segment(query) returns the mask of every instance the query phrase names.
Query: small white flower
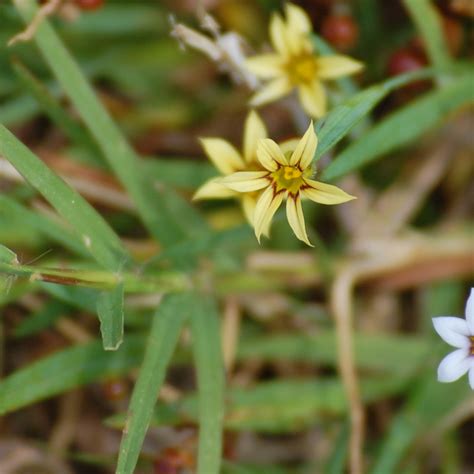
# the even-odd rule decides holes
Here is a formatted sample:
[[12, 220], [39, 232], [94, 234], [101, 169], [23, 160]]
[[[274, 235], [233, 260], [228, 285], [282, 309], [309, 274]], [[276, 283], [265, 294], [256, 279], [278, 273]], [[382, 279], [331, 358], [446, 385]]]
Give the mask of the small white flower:
[[468, 373], [470, 387], [474, 390], [474, 288], [471, 288], [470, 295], [466, 303], [465, 316], [465, 320], [457, 317], [439, 317], [433, 318], [433, 324], [436, 331], [441, 337], [446, 342], [457, 349], [446, 356], [441, 362], [438, 368], [438, 381], [443, 382], [452, 382], [457, 380], [465, 374]]

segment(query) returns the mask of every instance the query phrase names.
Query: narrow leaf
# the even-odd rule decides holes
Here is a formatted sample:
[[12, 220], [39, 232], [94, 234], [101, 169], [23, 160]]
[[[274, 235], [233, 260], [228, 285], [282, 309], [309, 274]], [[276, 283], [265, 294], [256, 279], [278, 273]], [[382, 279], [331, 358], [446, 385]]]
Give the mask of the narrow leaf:
[[417, 71], [404, 74], [368, 88], [351, 97], [343, 103], [337, 106], [324, 117], [315, 124], [315, 128], [318, 135], [319, 142], [315, 157], [316, 161], [331, 148], [346, 136], [351, 129], [379, 103], [385, 97], [394, 90], [413, 81], [428, 77], [434, 73], [429, 68]]
[[164, 380], [165, 374], [182, 327], [187, 315], [193, 304], [193, 298], [188, 294], [178, 294], [165, 297], [153, 318], [152, 324], [139, 376], [134, 388], [129, 408], [128, 415], [120, 447], [117, 469], [116, 474], [133, 474], [153, 411], [160, 388]]
[[322, 178], [326, 180], [333, 180], [359, 168], [391, 151], [402, 147], [412, 142], [428, 130], [445, 120], [446, 116], [457, 109], [474, 101], [474, 89], [472, 85], [472, 78], [465, 76], [441, 88], [429, 93], [414, 102], [395, 112], [366, 133], [357, 141], [349, 146], [332, 161], [322, 174]]
[[191, 317], [191, 327], [193, 342], [193, 348], [196, 365], [198, 385], [199, 427], [199, 441], [197, 474], [218, 474], [220, 469], [222, 446], [222, 430], [224, 411], [224, 366], [222, 357], [218, 314], [215, 302], [208, 298], [202, 297]]
[[109, 269], [114, 270], [119, 270], [128, 259], [128, 255], [119, 238], [102, 217], [95, 211], [91, 205], [49, 168], [11, 133], [4, 126], [0, 125], [0, 154], [6, 158], [28, 182], [32, 186], [40, 192], [43, 196], [74, 229], [80, 237], [91, 254], [100, 264]]
[[443, 30], [442, 21], [440, 14], [436, 10], [433, 0], [402, 0], [416, 26], [422, 38], [423, 44], [428, 54], [433, 65], [439, 68], [444, 68], [448, 66], [450, 62], [449, 54], [445, 39], [445, 34]]
[[103, 345], [105, 350], [117, 350], [123, 341], [124, 311], [124, 286], [121, 282], [115, 288], [110, 291], [103, 292], [99, 297], [97, 303], [97, 311], [100, 322], [100, 328], [102, 336]]
[[104, 352], [101, 342], [97, 341], [63, 350], [19, 370], [5, 378], [0, 385], [0, 416], [80, 386], [96, 381], [123, 374], [139, 365], [143, 354], [143, 348], [144, 336], [130, 335], [117, 352]]

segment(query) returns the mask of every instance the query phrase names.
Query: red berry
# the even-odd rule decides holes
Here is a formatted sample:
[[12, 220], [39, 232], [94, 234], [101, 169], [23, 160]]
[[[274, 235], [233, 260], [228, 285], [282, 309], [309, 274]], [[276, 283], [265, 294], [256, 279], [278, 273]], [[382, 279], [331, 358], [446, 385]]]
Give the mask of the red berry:
[[324, 19], [321, 29], [322, 36], [330, 43], [339, 50], [346, 51], [351, 49], [356, 45], [358, 38], [358, 27], [353, 18], [348, 15], [330, 15]]
[[393, 53], [390, 57], [388, 63], [388, 75], [393, 76], [420, 69], [426, 65], [426, 61], [423, 56], [412, 49], [408, 48], [401, 48]]
[[105, 1], [106, 0], [74, 0], [76, 5], [82, 10], [91, 11], [98, 9], [102, 7]]

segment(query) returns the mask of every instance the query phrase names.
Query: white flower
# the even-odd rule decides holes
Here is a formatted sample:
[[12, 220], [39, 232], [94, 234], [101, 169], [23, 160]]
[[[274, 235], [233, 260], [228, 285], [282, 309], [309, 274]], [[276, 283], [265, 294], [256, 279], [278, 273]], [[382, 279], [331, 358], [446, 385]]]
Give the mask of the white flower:
[[470, 386], [474, 391], [474, 288], [471, 288], [470, 295], [466, 303], [465, 316], [465, 320], [457, 317], [439, 317], [433, 318], [433, 324], [435, 329], [444, 341], [457, 349], [446, 356], [441, 362], [438, 368], [438, 381], [443, 382], [451, 382], [455, 381], [468, 372], [469, 382]]

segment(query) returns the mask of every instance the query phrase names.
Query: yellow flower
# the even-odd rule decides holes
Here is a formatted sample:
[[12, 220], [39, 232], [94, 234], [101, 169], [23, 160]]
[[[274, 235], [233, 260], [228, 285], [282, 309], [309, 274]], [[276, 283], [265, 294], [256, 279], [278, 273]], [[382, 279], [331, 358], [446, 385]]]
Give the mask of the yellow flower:
[[[243, 154], [239, 153], [234, 146], [225, 140], [218, 138], [204, 138], [200, 139], [202, 145], [207, 155], [214, 165], [220, 172], [224, 176], [232, 174], [239, 171], [263, 169], [257, 159], [256, 153], [258, 141], [267, 137], [267, 131], [265, 125], [255, 111], [250, 111], [246, 119], [244, 127], [243, 144]], [[221, 177], [217, 177], [209, 180], [198, 189], [193, 198], [194, 199], [216, 199], [237, 197], [241, 200], [243, 211], [249, 223], [253, 225], [253, 216], [256, 203], [259, 193], [253, 193], [241, 194], [228, 188], [220, 182]]]
[[311, 29], [311, 22], [303, 9], [291, 4], [286, 4], [286, 23], [278, 13], [273, 15], [270, 22], [269, 34], [275, 53], [260, 55], [247, 59], [246, 64], [248, 69], [261, 79], [269, 80], [251, 99], [251, 105], [258, 106], [275, 100], [289, 93], [293, 88], [297, 88], [301, 104], [307, 113], [313, 117], [319, 117], [325, 114], [327, 106], [326, 94], [321, 81], [334, 79], [360, 71], [363, 64], [344, 55], [316, 56], [310, 39]]
[[304, 135], [291, 150], [286, 150], [272, 140], [267, 138], [259, 140], [257, 151], [257, 157], [264, 170], [258, 171], [245, 171], [237, 172], [220, 179], [220, 183], [225, 185], [228, 189], [242, 193], [261, 192], [256, 205], [253, 217], [253, 224], [258, 242], [270, 225], [272, 218], [284, 199], [286, 199], [286, 214], [290, 225], [297, 238], [311, 246], [306, 231], [301, 202], [301, 198], [307, 198], [318, 203], [331, 205], [343, 203], [356, 198], [337, 187], [310, 179], [312, 171], [311, 164], [317, 145], [317, 137], [312, 122]]

